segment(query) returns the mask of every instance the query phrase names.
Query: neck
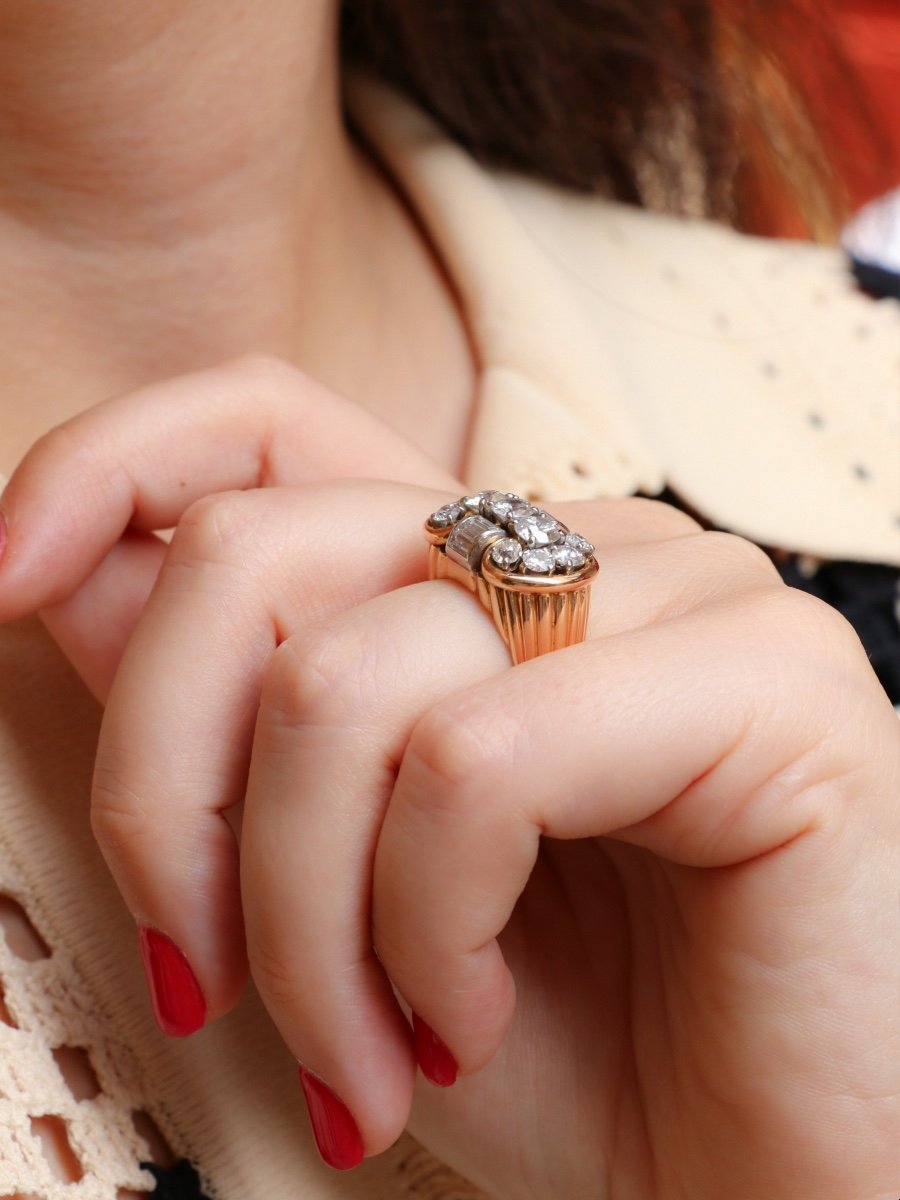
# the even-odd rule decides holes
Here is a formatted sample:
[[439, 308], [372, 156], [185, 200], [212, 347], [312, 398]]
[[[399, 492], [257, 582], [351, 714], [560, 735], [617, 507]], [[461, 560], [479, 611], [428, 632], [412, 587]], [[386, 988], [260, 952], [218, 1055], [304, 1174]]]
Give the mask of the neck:
[[[57, 392], [42, 415], [46, 426], [108, 393], [256, 349], [279, 354], [372, 408], [387, 404], [393, 381], [371, 368], [395, 344], [402, 374], [418, 389], [407, 351], [400, 349], [404, 319], [425, 304], [435, 315], [435, 339], [450, 344], [459, 369], [455, 384], [465, 387], [458, 316], [436, 263], [388, 181], [344, 131], [340, 111], [335, 2], [330, 0], [149, 0], [139, 5], [117, 0], [52, 0], [37, 7], [28, 0], [7, 0], [0, 13], [0, 312], [12, 313], [19, 329], [0, 324], [0, 342], [32, 345], [34, 362], [49, 356], [65, 365], [67, 411]], [[359, 330], [358, 351], [348, 353], [347, 327]]]
[[288, 197], [308, 210], [323, 181], [305, 169], [314, 158], [323, 174], [347, 167], [338, 152], [345, 143], [337, 134], [334, 8], [325, 0], [297, 3], [269, 0], [257, 10], [237, 0], [156, 0], [138, 5], [115, 0], [54, 0], [36, 7], [27, 0], [10, 0], [0, 14], [0, 198], [7, 212], [63, 238], [168, 242], [204, 233], [224, 215], [234, 224], [273, 210]]

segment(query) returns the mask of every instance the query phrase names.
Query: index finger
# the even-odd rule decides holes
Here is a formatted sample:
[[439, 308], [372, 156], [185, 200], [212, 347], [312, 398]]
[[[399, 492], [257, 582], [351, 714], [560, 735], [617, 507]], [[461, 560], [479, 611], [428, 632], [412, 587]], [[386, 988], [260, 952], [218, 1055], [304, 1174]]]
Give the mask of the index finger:
[[149, 531], [173, 527], [194, 500], [225, 490], [296, 484], [343, 477], [384, 478], [458, 492], [461, 485], [412, 442], [362, 408], [285, 363], [262, 356], [254, 356], [150, 386], [104, 402], [50, 431], [28, 452], [3, 493], [2, 506], [8, 525], [7, 543], [0, 565], [0, 621], [7, 621], [66, 598], [92, 573], [127, 528]]

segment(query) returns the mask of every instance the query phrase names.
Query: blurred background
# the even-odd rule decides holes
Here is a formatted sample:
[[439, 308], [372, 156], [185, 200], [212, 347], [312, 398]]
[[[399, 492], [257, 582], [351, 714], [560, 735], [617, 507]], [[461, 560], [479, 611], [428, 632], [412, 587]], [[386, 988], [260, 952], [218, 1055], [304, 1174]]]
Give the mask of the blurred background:
[[[846, 88], [836, 87], [831, 68], [823, 70], [816, 38], [800, 39], [787, 51], [801, 87], [810, 98], [850, 211], [856, 211], [875, 198], [900, 187], [900, 0], [819, 0], [817, 7], [824, 29], [832, 32], [839, 51], [844, 55], [859, 91], [859, 103], [846, 103]], [[759, 215], [767, 233], [777, 236], [803, 237], [807, 232], [798, 212], [787, 202]]]

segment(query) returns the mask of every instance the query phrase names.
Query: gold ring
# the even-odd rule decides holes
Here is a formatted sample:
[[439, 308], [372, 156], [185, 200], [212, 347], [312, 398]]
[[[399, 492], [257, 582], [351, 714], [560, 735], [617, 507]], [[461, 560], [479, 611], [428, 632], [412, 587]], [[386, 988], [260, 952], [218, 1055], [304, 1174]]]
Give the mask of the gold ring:
[[423, 528], [429, 545], [429, 578], [454, 580], [476, 594], [493, 619], [510, 652], [514, 664], [585, 640], [591, 585], [599, 570], [592, 544], [551, 515], [515, 494], [484, 490], [446, 504], [430, 515]]

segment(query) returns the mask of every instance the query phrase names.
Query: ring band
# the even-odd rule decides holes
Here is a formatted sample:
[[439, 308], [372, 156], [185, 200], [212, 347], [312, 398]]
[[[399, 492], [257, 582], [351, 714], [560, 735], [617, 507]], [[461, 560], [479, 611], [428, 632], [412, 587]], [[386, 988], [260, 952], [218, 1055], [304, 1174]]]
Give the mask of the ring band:
[[515, 664], [585, 640], [591, 585], [599, 570], [592, 545], [544, 510], [514, 494], [497, 491], [481, 491], [442, 506], [425, 521], [424, 532], [429, 545], [429, 579], [450, 578], [474, 592], [492, 616]]

